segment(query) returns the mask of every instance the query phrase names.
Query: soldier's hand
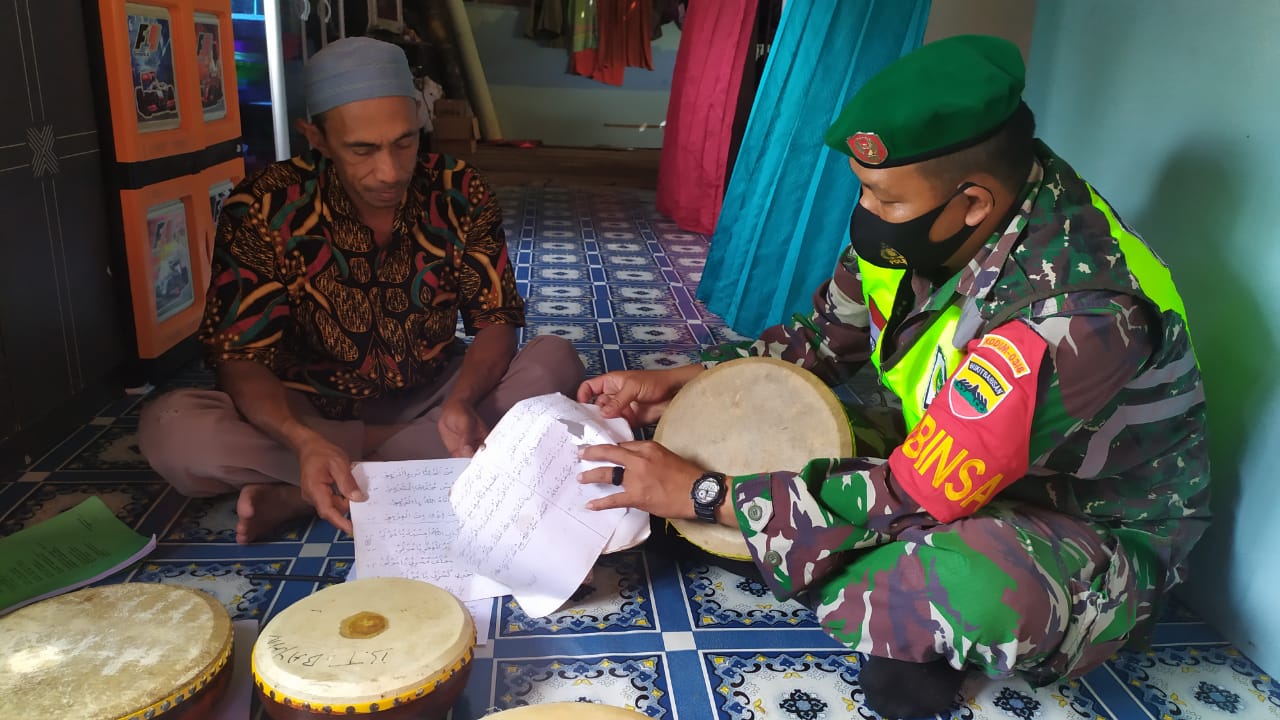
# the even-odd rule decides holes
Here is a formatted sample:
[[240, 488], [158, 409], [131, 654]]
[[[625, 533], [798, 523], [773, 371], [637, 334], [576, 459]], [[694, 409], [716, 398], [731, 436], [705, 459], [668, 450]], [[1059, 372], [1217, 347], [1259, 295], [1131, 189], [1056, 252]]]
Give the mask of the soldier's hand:
[[[631, 441], [615, 445], [597, 445], [584, 448], [581, 453], [582, 459], [608, 462], [623, 467], [621, 491], [589, 502], [586, 506], [593, 511], [619, 507], [633, 507], [663, 518], [674, 519], [692, 519], [696, 517], [691, 496], [693, 483], [703, 472], [703, 468], [653, 441]], [[613, 479], [613, 467], [591, 469], [581, 474], [579, 481], [583, 483], [609, 484]]]
[[578, 387], [577, 398], [579, 402], [595, 404], [601, 408], [602, 414], [605, 418], [624, 417], [633, 428], [658, 422], [668, 405], [682, 387], [703, 369], [698, 364], [664, 370], [616, 371], [586, 380]]

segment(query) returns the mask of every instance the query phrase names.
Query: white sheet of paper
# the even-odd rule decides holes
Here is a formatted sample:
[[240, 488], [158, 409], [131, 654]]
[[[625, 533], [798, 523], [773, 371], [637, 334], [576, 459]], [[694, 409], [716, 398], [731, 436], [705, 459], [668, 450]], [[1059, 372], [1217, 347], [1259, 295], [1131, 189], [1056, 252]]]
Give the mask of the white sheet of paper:
[[450, 488], [470, 460], [452, 459], [357, 463], [352, 474], [369, 499], [349, 505], [354, 533], [355, 554], [361, 577], [400, 577], [421, 580], [439, 586], [465, 601], [508, 595], [507, 588], [475, 573], [474, 567], [457, 563], [449, 552], [450, 543], [457, 536], [459, 525], [448, 498]]
[[233, 620], [234, 643], [232, 675], [225, 694], [211, 710], [208, 720], [243, 720], [249, 717], [253, 692], [253, 683], [250, 670], [252, 650], [259, 634], [258, 621], [251, 619]]
[[495, 601], [491, 598], [481, 600], [471, 601], [464, 603], [472, 616], [476, 629], [476, 645], [486, 645], [489, 639], [490, 627], [492, 622], [493, 612]]
[[581, 404], [558, 393], [523, 400], [510, 409], [491, 431], [484, 444], [454, 484], [449, 497], [460, 526], [450, 550], [458, 563], [507, 586], [528, 615], [541, 618], [561, 606], [577, 589], [630, 510], [588, 511], [586, 501], [619, 491], [611, 486], [579, 484], [578, 475], [584, 470], [602, 463], [585, 463], [578, 456], [580, 446], [621, 442], [633, 437], [624, 420], [604, 421], [595, 407]]

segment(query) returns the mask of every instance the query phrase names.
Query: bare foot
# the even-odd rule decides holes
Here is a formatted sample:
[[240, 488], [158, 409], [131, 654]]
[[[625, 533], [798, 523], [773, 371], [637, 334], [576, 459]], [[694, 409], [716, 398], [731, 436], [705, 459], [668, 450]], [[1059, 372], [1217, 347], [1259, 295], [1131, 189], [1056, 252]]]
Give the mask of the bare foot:
[[250, 484], [242, 487], [236, 504], [237, 517], [236, 540], [239, 544], [251, 543], [285, 523], [314, 513], [313, 508], [305, 502], [298, 487], [282, 483]]

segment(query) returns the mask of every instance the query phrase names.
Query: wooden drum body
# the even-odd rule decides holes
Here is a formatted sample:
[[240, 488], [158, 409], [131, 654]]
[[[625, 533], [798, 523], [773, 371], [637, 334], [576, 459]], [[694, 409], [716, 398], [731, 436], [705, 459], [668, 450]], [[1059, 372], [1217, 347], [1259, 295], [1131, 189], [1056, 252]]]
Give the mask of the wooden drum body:
[[341, 715], [362, 715], [381, 720], [445, 717], [461, 693], [469, 675], [476, 633], [472, 618], [461, 602], [444, 590], [426, 582], [397, 578], [369, 578], [327, 587], [285, 609], [265, 625], [251, 655], [254, 682], [267, 714], [275, 720], [290, 720]]
[[181, 586], [149, 583], [128, 583], [83, 589], [35, 603], [0, 619], [0, 718], [82, 718], [86, 720], [194, 720], [206, 718], [230, 682], [233, 635], [231, 619], [224, 607], [208, 594]]
[[[734, 476], [774, 471], [799, 472], [812, 458], [849, 457], [853, 454], [853, 434], [844, 408], [832, 390], [811, 372], [775, 358], [751, 357], [728, 361], [701, 373], [681, 389], [658, 422], [653, 440], [708, 469]], [[670, 522], [685, 539], [713, 555], [736, 561], [751, 561], [750, 553], [739, 529], [697, 521], [674, 520]]]

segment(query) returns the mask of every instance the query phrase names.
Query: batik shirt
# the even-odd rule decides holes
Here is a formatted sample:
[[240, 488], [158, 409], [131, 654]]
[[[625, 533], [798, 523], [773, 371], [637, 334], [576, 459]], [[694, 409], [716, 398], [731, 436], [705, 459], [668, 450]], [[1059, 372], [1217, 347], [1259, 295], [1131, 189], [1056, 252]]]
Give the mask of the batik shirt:
[[291, 389], [306, 392], [324, 416], [337, 419], [359, 418], [362, 401], [433, 382], [458, 347], [455, 336], [459, 315], [469, 335], [491, 325], [524, 325], [524, 304], [516, 289], [497, 200], [476, 169], [444, 155], [424, 155], [416, 168], [407, 194], [394, 219], [392, 240], [386, 248], [376, 246], [371, 229], [362, 224], [331, 163], [315, 152], [274, 164], [246, 180], [226, 199], [218, 224], [212, 263], [212, 280], [200, 333], [211, 366], [244, 359], [265, 365]]
[[[1208, 521], [1208, 464], [1201, 379], [1184, 325], [1178, 317], [1163, 317], [1141, 295], [1128, 272], [1110, 275], [1119, 258], [1094, 248], [1110, 246], [1107, 225], [1090, 205], [1090, 188], [1042, 143], [1016, 213], [1004, 231], [994, 235], [962, 271], [954, 292], [984, 308], [984, 318], [1002, 317], [1013, 325], [986, 326], [971, 346], [1008, 346], [1005, 337], [982, 343], [991, 336], [1027, 337], [1043, 355], [1030, 391], [1036, 396], [1023, 433], [1033, 451], [1007, 462], [1014, 482], [999, 494], [1093, 521], [1117, 535], [1140, 566], [1140, 584], [1157, 589], [1170, 587], [1183, 579], [1185, 558]], [[738, 520], [767, 582], [780, 598], [811, 590], [829, 596], [823, 584], [841, 565], [843, 552], [888, 543], [905, 528], [938, 524], [892, 469], [918, 470], [924, 441], [911, 435], [887, 457], [817, 459], [799, 473], [781, 472], [735, 478], [733, 492]], [[813, 313], [765, 330], [757, 341], [718, 346], [703, 353], [706, 364], [752, 355], [772, 356], [805, 367], [833, 386], [845, 381], [870, 358], [873, 332], [887, 325], [866, 307], [855, 253], [849, 247], [830, 280], [815, 292]], [[906, 315], [877, 340], [909, 346], [927, 322], [938, 289], [929, 279], [914, 275]], [[919, 433], [930, 419], [928, 413], [913, 431]]]

